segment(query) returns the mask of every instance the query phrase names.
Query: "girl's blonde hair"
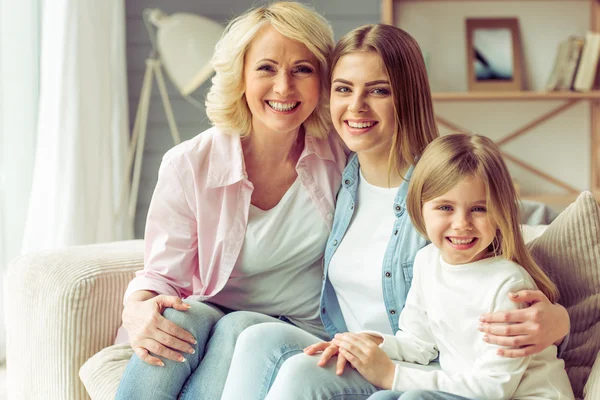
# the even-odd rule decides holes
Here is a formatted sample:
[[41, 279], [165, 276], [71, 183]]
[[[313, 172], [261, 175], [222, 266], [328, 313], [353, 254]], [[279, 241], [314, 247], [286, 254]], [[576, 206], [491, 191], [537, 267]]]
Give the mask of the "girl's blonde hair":
[[333, 70], [340, 58], [347, 54], [359, 51], [370, 51], [375, 52], [380, 56], [390, 81], [396, 119], [396, 131], [393, 139], [389, 157], [389, 169], [391, 174], [393, 168], [398, 174], [414, 163], [427, 145], [438, 136], [438, 132], [434, 116], [430, 88], [423, 56], [418, 44], [415, 39], [402, 29], [387, 24], [364, 25], [348, 33], [340, 39], [331, 54], [329, 82], [331, 82]]
[[206, 101], [206, 113], [211, 122], [225, 132], [239, 134], [243, 137], [250, 134], [252, 117], [244, 96], [244, 66], [245, 56], [253, 39], [262, 28], [269, 24], [284, 36], [304, 44], [319, 61], [319, 74], [321, 82], [321, 88], [319, 101], [314, 111], [303, 124], [306, 133], [319, 138], [326, 138], [331, 128], [329, 108], [329, 84], [326, 79], [328, 68], [328, 56], [334, 44], [332, 28], [325, 18], [309, 7], [300, 3], [281, 1], [249, 10], [229, 23], [215, 49], [212, 62], [215, 73]]
[[479, 135], [451, 134], [436, 139], [426, 148], [411, 177], [407, 198], [407, 208], [414, 226], [421, 235], [427, 237], [422, 210], [424, 203], [443, 195], [467, 177], [481, 177], [486, 188], [486, 200], [488, 217], [496, 230], [496, 236], [489, 248], [489, 256], [500, 255], [521, 265], [531, 276], [540, 290], [553, 302], [558, 301], [559, 293], [557, 287], [536, 263], [528, 251], [523, 239], [519, 223], [519, 210], [518, 197], [508, 170], [497, 145], [489, 138]]

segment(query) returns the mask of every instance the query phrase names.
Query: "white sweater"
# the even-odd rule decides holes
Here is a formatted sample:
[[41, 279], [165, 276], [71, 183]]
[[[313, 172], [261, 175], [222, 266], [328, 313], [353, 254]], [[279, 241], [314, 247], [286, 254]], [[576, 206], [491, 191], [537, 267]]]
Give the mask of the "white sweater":
[[381, 348], [394, 360], [427, 364], [439, 355], [440, 370], [424, 370], [400, 364], [396, 366], [393, 390], [402, 391], [413, 389], [440, 390], [470, 398], [546, 400], [573, 399], [574, 397], [562, 360], [556, 357], [557, 347], [552, 346], [533, 356], [514, 359], [496, 355], [499, 346], [483, 342], [483, 334], [477, 330], [480, 314], [487, 312], [515, 310], [519, 306], [508, 299], [508, 293], [526, 289], [534, 289], [535, 285], [528, 273], [518, 264], [500, 257], [490, 258], [469, 264], [449, 265], [442, 260], [439, 250], [432, 244], [418, 251], [414, 264], [414, 276], [404, 309], [400, 317], [399, 330], [396, 335], [381, 335], [384, 339]]

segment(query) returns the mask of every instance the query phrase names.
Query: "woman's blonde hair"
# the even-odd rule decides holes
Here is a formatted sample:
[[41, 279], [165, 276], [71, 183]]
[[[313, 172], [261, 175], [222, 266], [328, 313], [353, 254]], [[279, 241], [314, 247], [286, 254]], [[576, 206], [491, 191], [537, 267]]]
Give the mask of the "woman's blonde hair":
[[386, 24], [363, 25], [348, 33], [340, 39], [331, 54], [329, 82], [331, 82], [333, 70], [340, 58], [347, 54], [359, 51], [370, 51], [375, 52], [380, 56], [390, 81], [396, 119], [396, 131], [393, 139], [389, 157], [389, 169], [391, 174], [393, 168], [398, 173], [414, 163], [427, 145], [438, 136], [438, 132], [434, 116], [430, 88], [423, 56], [419, 46], [415, 39], [402, 29]]
[[526, 248], [519, 225], [519, 200], [507, 167], [497, 145], [489, 138], [479, 135], [451, 134], [437, 139], [428, 145], [416, 166], [410, 181], [407, 198], [407, 208], [414, 226], [421, 235], [427, 237], [422, 210], [424, 203], [441, 196], [467, 177], [481, 177], [486, 188], [486, 200], [488, 217], [496, 230], [496, 236], [489, 248], [489, 256], [500, 255], [521, 265], [532, 277], [539, 289], [553, 302], [558, 301], [559, 293], [557, 287], [536, 263]]
[[212, 65], [216, 73], [212, 79], [212, 85], [207, 95], [206, 103], [206, 112], [210, 121], [225, 132], [234, 133], [246, 136], [250, 134], [252, 117], [244, 96], [244, 66], [245, 56], [252, 41], [263, 27], [269, 24], [284, 36], [304, 44], [317, 59], [321, 83], [321, 89], [319, 101], [314, 111], [303, 124], [306, 133], [319, 138], [326, 138], [331, 128], [329, 106], [329, 84], [326, 79], [328, 68], [328, 56], [334, 44], [332, 28], [325, 18], [309, 7], [300, 3], [280, 1], [250, 10], [230, 22], [216, 46], [212, 61]]

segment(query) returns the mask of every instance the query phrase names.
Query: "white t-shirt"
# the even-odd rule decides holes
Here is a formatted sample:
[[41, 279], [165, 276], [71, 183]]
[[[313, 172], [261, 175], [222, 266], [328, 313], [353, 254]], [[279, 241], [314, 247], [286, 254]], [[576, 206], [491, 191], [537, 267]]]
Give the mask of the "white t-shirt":
[[562, 360], [557, 357], [557, 347], [553, 345], [535, 355], [521, 358], [506, 358], [495, 354], [499, 346], [483, 342], [483, 333], [478, 331], [479, 317], [482, 313], [513, 310], [520, 306], [508, 299], [508, 293], [536, 287], [531, 277], [521, 266], [500, 256], [462, 265], [451, 265], [444, 262], [438, 249], [432, 244], [418, 251], [415, 259], [412, 285], [399, 321], [399, 330], [395, 336], [383, 335], [384, 341], [380, 346], [394, 360], [426, 364], [439, 355], [439, 364], [442, 370], [424, 371], [401, 364], [397, 364], [393, 390], [400, 391], [419, 389], [444, 391], [470, 398], [562, 400], [573, 399], [573, 393]]
[[322, 257], [329, 230], [298, 178], [274, 208], [265, 211], [251, 205], [249, 211], [248, 223], [242, 248], [227, 285], [209, 301], [231, 309], [253, 311], [275, 316], [283, 315], [296, 325], [312, 333], [323, 335], [323, 330], [319, 314], [319, 303], [322, 278]]
[[360, 172], [360, 177], [354, 214], [344, 237], [331, 259], [329, 269], [329, 278], [336, 293], [343, 316], [349, 332], [356, 332], [364, 330], [375, 330], [383, 333], [392, 334], [384, 303], [382, 277], [383, 260], [393, 229], [396, 217], [392, 207], [399, 188], [382, 188], [369, 184]]

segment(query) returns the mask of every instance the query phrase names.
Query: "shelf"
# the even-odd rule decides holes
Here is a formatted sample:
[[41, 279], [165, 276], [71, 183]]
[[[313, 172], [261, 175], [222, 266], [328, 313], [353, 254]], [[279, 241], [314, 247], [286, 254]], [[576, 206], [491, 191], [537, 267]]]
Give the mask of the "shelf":
[[432, 94], [434, 101], [483, 101], [487, 100], [494, 101], [501, 101], [505, 100], [516, 101], [521, 100], [525, 101], [552, 100], [600, 100], [600, 90], [586, 92], [571, 92], [567, 91], [547, 92], [522, 91], [506, 92], [438, 92]]

